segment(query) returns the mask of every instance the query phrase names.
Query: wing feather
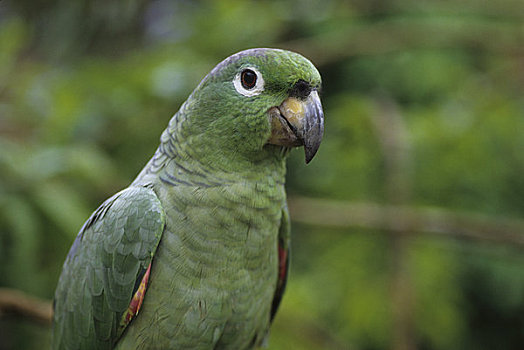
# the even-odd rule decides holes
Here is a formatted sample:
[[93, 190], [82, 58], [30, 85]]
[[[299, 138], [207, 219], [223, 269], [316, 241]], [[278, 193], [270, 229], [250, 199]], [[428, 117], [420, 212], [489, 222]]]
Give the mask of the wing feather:
[[272, 321], [276, 314], [284, 293], [287, 280], [287, 276], [289, 267], [289, 256], [290, 234], [290, 223], [287, 205], [282, 210], [282, 216], [278, 239], [278, 253], [279, 261], [277, 275], [277, 284], [272, 304], [270, 319]]
[[66, 259], [55, 295], [53, 349], [112, 349], [125, 328], [120, 325], [122, 317], [127, 310], [145, 272], [149, 267], [163, 232], [165, 223], [165, 215], [159, 200], [151, 188], [134, 186], [126, 189], [116, 194], [101, 205], [86, 222], [79, 233]]

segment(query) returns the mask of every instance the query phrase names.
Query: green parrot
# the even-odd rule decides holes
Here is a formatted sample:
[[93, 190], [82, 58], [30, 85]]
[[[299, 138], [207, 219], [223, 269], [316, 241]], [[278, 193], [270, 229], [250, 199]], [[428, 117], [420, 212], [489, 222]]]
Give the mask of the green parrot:
[[290, 226], [284, 185], [286, 157], [292, 147], [304, 146], [306, 164], [312, 159], [319, 147], [323, 135], [324, 119], [319, 96], [322, 77], [312, 63], [297, 53], [276, 49], [249, 49], [230, 56], [216, 66], [200, 83], [170, 121], [160, 140], [160, 145], [151, 159], [130, 186], [105, 201], [83, 225], [66, 258], [54, 297], [53, 349], [254, 349], [263, 343], [281, 300], [286, 282], [289, 258]]

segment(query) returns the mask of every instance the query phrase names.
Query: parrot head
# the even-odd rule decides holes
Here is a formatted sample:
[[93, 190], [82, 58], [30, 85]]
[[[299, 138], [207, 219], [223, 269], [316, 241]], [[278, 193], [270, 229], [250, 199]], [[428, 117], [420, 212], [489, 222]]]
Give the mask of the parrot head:
[[227, 58], [216, 66], [202, 81], [188, 100], [185, 107], [192, 110], [194, 118], [193, 123], [199, 126], [199, 133], [209, 140], [213, 140], [215, 150], [230, 151], [237, 155], [252, 157], [257, 154], [284, 154], [281, 149], [303, 146], [305, 150], [305, 162], [309, 163], [318, 150], [322, 139], [324, 127], [324, 117], [319, 95], [321, 80], [319, 72], [311, 62], [299, 54], [279, 49], [252, 49], [242, 51]]

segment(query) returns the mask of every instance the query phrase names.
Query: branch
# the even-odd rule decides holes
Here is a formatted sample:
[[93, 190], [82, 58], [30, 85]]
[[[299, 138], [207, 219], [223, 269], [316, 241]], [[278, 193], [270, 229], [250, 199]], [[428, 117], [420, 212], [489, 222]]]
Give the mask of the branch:
[[[489, 216], [471, 213], [457, 213], [444, 209], [386, 205], [296, 197], [290, 197], [288, 203], [292, 220], [299, 223], [340, 228], [352, 228], [357, 227], [390, 231], [399, 234], [406, 232], [416, 232], [484, 242], [492, 242], [510, 245], [520, 249], [524, 249], [524, 220], [513, 219]], [[26, 293], [6, 288], [0, 288], [0, 317], [5, 314], [14, 314], [23, 316], [33, 321], [48, 325], [52, 323], [52, 302], [44, 300], [27, 295]]]
[[524, 249], [524, 220], [497, 217], [471, 213], [457, 213], [450, 210], [438, 208], [424, 208], [420, 207], [383, 205], [371, 203], [364, 203], [306, 198], [302, 197], [291, 197], [288, 202], [292, 221], [306, 224], [344, 228], [359, 227], [369, 229], [375, 229], [391, 231], [398, 233], [407, 232], [415, 232], [445, 236], [453, 238], [498, 243], [510, 245], [520, 249]]
[[52, 321], [52, 302], [37, 298], [20, 291], [6, 288], [0, 288], [0, 317], [6, 314], [13, 314], [22, 316], [28, 318], [30, 321], [34, 321], [46, 325], [50, 325]]

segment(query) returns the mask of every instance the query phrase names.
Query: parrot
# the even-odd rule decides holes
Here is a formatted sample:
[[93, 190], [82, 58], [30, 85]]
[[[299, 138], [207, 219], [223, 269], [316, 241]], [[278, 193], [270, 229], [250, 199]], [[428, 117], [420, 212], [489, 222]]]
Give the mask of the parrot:
[[321, 77], [314, 64], [300, 54], [281, 49], [255, 48], [238, 52], [223, 60], [206, 75], [171, 119], [160, 137], [160, 144], [152, 157], [131, 184], [102, 203], [82, 226], [66, 257], [54, 296], [53, 311], [52, 349], [255, 349], [264, 345], [285, 289], [289, 265], [290, 223], [285, 187], [286, 159], [291, 149], [303, 146], [307, 165], [317, 153], [324, 134], [324, 114], [320, 99]]

